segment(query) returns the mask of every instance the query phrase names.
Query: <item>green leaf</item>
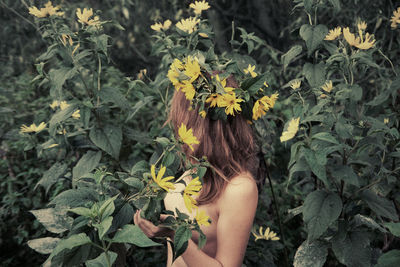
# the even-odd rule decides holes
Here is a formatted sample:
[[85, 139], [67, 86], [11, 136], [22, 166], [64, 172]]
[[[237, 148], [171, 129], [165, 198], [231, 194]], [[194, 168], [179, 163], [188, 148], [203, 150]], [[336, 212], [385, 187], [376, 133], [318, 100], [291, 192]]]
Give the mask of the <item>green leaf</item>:
[[73, 221], [71, 217], [66, 216], [66, 210], [59, 210], [52, 208], [47, 208], [49, 209], [32, 210], [30, 211], [43, 226], [49, 231], [57, 234], [62, 233], [70, 229], [71, 226]]
[[312, 8], [314, 1], [315, 0], [303, 0], [304, 7], [307, 13], [311, 14], [312, 12]]
[[99, 216], [100, 218], [104, 218], [109, 216], [114, 212], [115, 208], [114, 202], [118, 195], [114, 195], [116, 196], [109, 198], [100, 206], [99, 211]]
[[51, 186], [55, 183], [56, 183], [59, 177], [64, 174], [68, 166], [59, 162], [54, 163], [51, 168], [45, 172], [44, 173], [42, 177], [36, 185], [34, 189], [35, 190], [40, 185], [44, 187], [45, 189], [46, 194], [47, 194]]
[[334, 9], [334, 13], [336, 14], [341, 10], [340, 1], [341, 0], [327, 0], [330, 2]]
[[77, 72], [76, 68], [70, 68], [62, 67], [64, 68], [56, 69], [51, 69], [48, 74], [49, 74], [49, 78], [51, 83], [50, 94], [54, 99], [59, 99], [63, 96], [62, 91], [62, 87], [67, 80], [73, 78], [77, 73]]
[[99, 224], [93, 224], [93, 226], [97, 228], [98, 232], [99, 239], [102, 240], [104, 236], [110, 228], [112, 224], [113, 218], [114, 217], [110, 216], [106, 218]]
[[388, 222], [390, 223], [384, 223], [384, 226], [387, 227], [392, 234], [398, 237], [400, 237], [400, 223]]
[[49, 122], [49, 130], [50, 134], [54, 136], [56, 131], [56, 128], [57, 124], [67, 119], [72, 115], [75, 110], [75, 105], [71, 104], [68, 107], [63, 110], [60, 110], [52, 116]]
[[97, 146], [118, 160], [122, 141], [122, 132], [121, 127], [108, 124], [101, 128], [92, 128], [89, 134], [90, 140]]
[[328, 247], [326, 243], [318, 240], [310, 241], [306, 240], [299, 246], [296, 252], [294, 259], [294, 267], [322, 267], [325, 263], [328, 252]]
[[142, 181], [140, 179], [132, 177], [130, 177], [124, 180], [124, 182], [130, 186], [134, 187], [137, 191], [141, 191], [144, 187], [144, 185]]
[[161, 245], [157, 243], [148, 238], [143, 232], [137, 225], [127, 224], [122, 229], [117, 232], [112, 240], [112, 242], [121, 243], [129, 243], [141, 247], [159, 246]]
[[302, 46], [300, 45], [294, 45], [294, 46], [290, 48], [290, 50], [283, 55], [282, 54], [281, 60], [283, 67], [284, 71], [285, 71], [287, 66], [292, 62], [295, 57], [299, 55], [302, 51]]
[[122, 109], [126, 110], [127, 111], [129, 110], [131, 106], [129, 102], [126, 99], [124, 95], [120, 92], [119, 88], [113, 88], [105, 86], [99, 91], [99, 96], [102, 100], [102, 101], [106, 103], [111, 102], [113, 103]]
[[328, 228], [330, 224], [337, 220], [341, 212], [342, 208], [342, 202], [340, 198], [336, 193], [323, 191], [318, 190], [313, 192], [308, 195], [304, 202], [302, 211], [303, 213], [303, 219], [307, 226], [309, 240], [314, 240], [321, 236]]
[[98, 152], [92, 151], [87, 151], [81, 158], [75, 166], [72, 171], [73, 175], [73, 180], [76, 181], [84, 177], [97, 167], [100, 161], [102, 155], [101, 151], [96, 151]]
[[88, 267], [108, 267], [112, 266], [116, 259], [118, 255], [118, 254], [111, 251], [107, 251], [100, 254], [97, 258], [90, 260], [86, 261], [85, 264]]
[[268, 76], [265, 74], [261, 75], [260, 75], [254, 78], [252, 78], [251, 84], [246, 91], [247, 91], [252, 95], [258, 92], [263, 86], [264, 82], [266, 82]]
[[153, 97], [151, 96], [146, 96], [141, 100], [137, 101], [129, 115], [127, 117], [125, 121], [125, 123], [132, 119], [136, 114], [139, 110], [152, 101], [153, 101]]
[[175, 231], [174, 240], [174, 258], [176, 258], [183, 254], [185, 251], [188, 245], [188, 240], [192, 237], [192, 233], [190, 229], [186, 226], [182, 226], [179, 226], [177, 230]]
[[83, 207], [78, 207], [70, 209], [67, 211], [72, 212], [79, 215], [90, 218], [92, 215], [92, 213], [90, 209]]
[[57, 245], [57, 244], [60, 240], [60, 238], [46, 237], [45, 238], [41, 238], [30, 240], [27, 243], [29, 247], [33, 249], [39, 253], [44, 254], [50, 254]]
[[340, 144], [339, 143], [334, 136], [327, 132], [320, 132], [316, 134], [315, 134], [310, 138], [315, 139], [316, 139], [332, 143], [336, 144]]
[[360, 214], [356, 214], [358, 215], [355, 215], [353, 220], [354, 220], [356, 226], [364, 225], [367, 226], [372, 229], [376, 229], [384, 233], [387, 233], [386, 229], [384, 228], [371, 218]]
[[67, 249], [69, 250], [74, 248], [80, 246], [91, 243], [91, 241], [89, 237], [84, 233], [79, 233], [81, 234], [76, 234], [72, 235], [65, 239], [60, 240], [49, 257], [50, 260], [64, 250]]
[[374, 267], [397, 267], [399, 266], [400, 258], [400, 250], [394, 249], [385, 253], [379, 257], [378, 262], [378, 264]]
[[320, 44], [321, 44], [328, 32], [328, 28], [324, 25], [320, 24], [315, 26], [313, 25], [305, 24], [301, 26], [300, 31], [299, 33], [302, 39], [305, 40], [308, 51], [307, 52], [308, 56], [310, 56], [315, 50], [318, 46]]
[[301, 150], [310, 168], [315, 175], [324, 183], [327, 188], [330, 188], [330, 184], [326, 176], [326, 170], [325, 165], [321, 165], [317, 159], [315, 152], [313, 150], [305, 148], [301, 148]]
[[155, 139], [155, 143], [156, 142], [162, 145], [163, 149], [164, 148], [171, 144], [170, 140], [168, 138], [164, 137], [158, 137]]
[[336, 179], [341, 180], [347, 183], [354, 185], [358, 187], [360, 186], [359, 181], [359, 179], [357, 175], [354, 171], [350, 166], [340, 165], [342, 166], [335, 166], [335, 167], [332, 171], [332, 177], [333, 175]]
[[326, 72], [324, 63], [321, 62], [317, 64], [306, 63], [303, 67], [303, 73], [311, 87], [317, 87], [322, 86], [325, 82], [325, 78]]
[[67, 190], [61, 193], [54, 198], [49, 204], [50, 205], [56, 205], [70, 207], [75, 207], [84, 206], [89, 203], [97, 202], [99, 196], [98, 192], [93, 189], [85, 188], [80, 188], [78, 189], [73, 189]]
[[394, 205], [393, 202], [385, 198], [379, 196], [370, 190], [364, 190], [361, 195], [362, 200], [364, 200], [367, 204], [376, 214], [390, 219], [396, 221], [399, 219]]
[[349, 232], [342, 237], [337, 235], [332, 241], [332, 248], [337, 259], [341, 263], [349, 267], [371, 266], [371, 250], [369, 246], [369, 240], [366, 233], [358, 232]]
[[142, 173], [148, 171], [149, 167], [149, 163], [147, 161], [143, 160], [138, 162], [137, 162], [132, 168], [130, 171], [130, 175], [136, 175], [140, 173]]

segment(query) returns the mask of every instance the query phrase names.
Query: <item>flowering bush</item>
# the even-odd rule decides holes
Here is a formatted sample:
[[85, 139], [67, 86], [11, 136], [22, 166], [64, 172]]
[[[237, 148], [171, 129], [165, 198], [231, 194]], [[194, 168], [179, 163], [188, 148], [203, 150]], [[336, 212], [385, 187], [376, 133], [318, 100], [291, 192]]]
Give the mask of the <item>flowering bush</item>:
[[[398, 43], [399, 8], [392, 6], [379, 13], [380, 4], [362, 13], [355, 0], [346, 3], [335, 0], [295, 0], [291, 5], [293, 13], [289, 20], [280, 23], [288, 47], [278, 46], [283, 52], [243, 28], [228, 24], [228, 46], [221, 45], [220, 25], [214, 24], [216, 11], [223, 12], [222, 3], [196, 1], [187, 6], [173, 4], [163, 11], [151, 3], [121, 2], [121, 7], [110, 8], [90, 6], [83, 3], [46, 2], [24, 6], [23, 17], [37, 29], [36, 40], [30, 43], [46, 51], [36, 59], [35, 76], [20, 77], [20, 85], [9, 77], [3, 78], [8, 87], [19, 87], [16, 104], [8, 97], [0, 98], [2, 105], [1, 114], [12, 114], [11, 108], [29, 115], [2, 116], [2, 131], [1, 164], [2, 190], [7, 191], [2, 200], [2, 211], [20, 205], [16, 211], [30, 209], [36, 220], [32, 235], [25, 230], [17, 231], [20, 244], [29, 239], [28, 246], [47, 256], [47, 265], [133, 265], [132, 257], [144, 267], [165, 262], [160, 244], [149, 239], [133, 224], [132, 217], [136, 209], [142, 209], [142, 215], [156, 224], [160, 223], [175, 230], [174, 251], [176, 257], [183, 253], [193, 230], [200, 232], [200, 248], [206, 241], [200, 227], [210, 224], [207, 214], [199, 212], [195, 198], [201, 189], [202, 178], [209, 166], [206, 159], [200, 159], [193, 165], [182, 152], [182, 148], [192, 149], [199, 142], [191, 129], [182, 124], [175, 139], [168, 127], [163, 127], [172, 90], [181, 90], [203, 118], [207, 115], [219, 120], [242, 113], [254, 127], [268, 168], [266, 185], [261, 193], [254, 227], [245, 258], [246, 266], [336, 266], [340, 263], [347, 266], [387, 266], [399, 260], [399, 182], [399, 115]], [[179, 188], [189, 214], [179, 211], [162, 223], [158, 219], [163, 211], [162, 200], [168, 192]], [[133, 50], [137, 55], [137, 78], [129, 77], [114, 66], [114, 59], [128, 56]], [[25, 179], [21, 192], [13, 189], [17, 177]], [[12, 170], [17, 158], [31, 169], [25, 171], [22, 167]], [[187, 168], [193, 179], [186, 185], [182, 175]], [[24, 195], [28, 189], [33, 205], [27, 205]], [[266, 11], [257, 3], [251, 3], [252, 10]], [[50, 234], [44, 234], [37, 222], [41, 223]], [[149, 13], [153, 22], [142, 20]], [[8, 9], [15, 11], [16, 7], [7, 2]], [[37, 93], [23, 95], [28, 89]], [[248, 25], [257, 29], [263, 25]], [[353, 18], [358, 11], [360, 18]]]

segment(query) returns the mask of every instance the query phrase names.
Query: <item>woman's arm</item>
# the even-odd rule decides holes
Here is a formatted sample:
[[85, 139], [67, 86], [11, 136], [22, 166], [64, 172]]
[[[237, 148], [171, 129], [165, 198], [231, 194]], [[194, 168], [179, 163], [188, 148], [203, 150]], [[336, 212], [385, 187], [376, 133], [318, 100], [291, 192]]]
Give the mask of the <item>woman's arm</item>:
[[[182, 255], [184, 262], [190, 267], [211, 267], [215, 266], [232, 267], [241, 266], [246, 249], [249, 236], [256, 210], [258, 198], [258, 193], [256, 184], [254, 180], [247, 177], [240, 176], [233, 179], [226, 187], [218, 202], [219, 214], [217, 225], [217, 250], [215, 258], [209, 256], [197, 247], [198, 246], [190, 239], [186, 250]], [[137, 214], [135, 217], [135, 223], [150, 237], [159, 236], [158, 233], [163, 231], [160, 228], [155, 226], [150, 222], [142, 218]]]

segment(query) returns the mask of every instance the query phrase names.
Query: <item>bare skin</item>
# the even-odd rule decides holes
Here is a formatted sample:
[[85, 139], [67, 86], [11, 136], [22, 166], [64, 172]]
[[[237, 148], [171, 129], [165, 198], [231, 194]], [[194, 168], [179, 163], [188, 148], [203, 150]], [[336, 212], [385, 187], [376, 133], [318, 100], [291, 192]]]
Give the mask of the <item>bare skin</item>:
[[[256, 184], [253, 178], [249, 174], [245, 173], [232, 178], [218, 199], [212, 203], [199, 206], [199, 210], [205, 210], [212, 220], [211, 226], [202, 226], [203, 231], [207, 237], [207, 243], [201, 251], [197, 246], [198, 234], [193, 231], [193, 237], [189, 242], [188, 247], [184, 254], [172, 263], [172, 252], [170, 247], [168, 247], [168, 259], [167, 266], [176, 267], [187, 266], [194, 267], [215, 266], [232, 267], [241, 266], [246, 249], [258, 201], [258, 193]], [[172, 238], [174, 233], [161, 227], [156, 226], [150, 222], [140, 217], [138, 211], [134, 216], [134, 223], [139, 226], [148, 237], [166, 236]], [[167, 210], [175, 210], [175, 206], [180, 210], [189, 214], [184, 205], [182, 197], [180, 194], [169, 193], [165, 199], [165, 205]]]

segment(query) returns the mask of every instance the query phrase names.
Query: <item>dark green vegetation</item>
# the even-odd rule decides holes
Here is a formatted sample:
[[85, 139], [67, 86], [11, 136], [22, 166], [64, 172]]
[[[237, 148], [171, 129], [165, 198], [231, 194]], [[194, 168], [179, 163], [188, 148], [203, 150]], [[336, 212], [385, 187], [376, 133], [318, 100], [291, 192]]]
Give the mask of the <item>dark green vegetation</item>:
[[[101, 254], [106, 243], [113, 239], [115, 244], [128, 244], [127, 261], [128, 266], [164, 266], [165, 252], [163, 246], [140, 248], [154, 245], [131, 226], [135, 205], [146, 205], [128, 201], [129, 193], [141, 191], [149, 173], [149, 164], [154, 164], [164, 149], [170, 145], [169, 140], [156, 137], [170, 137], [169, 129], [162, 126], [166, 118], [166, 110], [173, 88], [165, 76], [172, 59], [170, 52], [185, 54], [195, 49], [193, 44], [186, 46], [187, 35], [178, 44], [176, 37], [152, 37], [155, 32], [149, 28], [156, 21], [172, 20], [173, 24], [192, 15], [188, 1], [139, 1], [129, 0], [107, 1], [55, 1], [65, 13], [65, 18], [36, 19], [28, 13], [28, 7], [35, 5], [42, 8], [46, 1], [18, 1], [0, 0], [1, 43], [0, 48], [0, 262], [5, 266], [38, 265], [47, 259], [27, 246], [28, 240], [48, 237], [37, 249], [48, 254], [61, 237], [63, 242], [53, 260], [71, 266], [97, 257], [105, 265], [115, 257], [120, 245], [112, 245], [106, 254]], [[258, 73], [265, 73], [271, 92], [279, 91], [279, 98], [275, 107], [254, 124], [270, 172], [261, 195], [255, 225], [270, 226], [280, 237], [279, 241], [250, 239], [244, 264], [251, 266], [393, 266], [400, 260], [400, 214], [399, 78], [400, 28], [391, 29], [390, 17], [399, 4], [394, 1], [324, 0], [254, 1], [212, 1], [210, 9], [202, 14], [213, 28], [210, 38], [215, 40], [214, 52], [254, 65]], [[375, 46], [365, 50], [350, 46], [341, 35], [338, 40], [328, 41], [323, 40], [329, 29], [339, 26], [357, 34], [357, 25], [361, 19], [368, 24], [366, 32], [374, 34]], [[78, 7], [92, 8], [106, 22], [101, 30], [87, 27], [83, 30], [74, 13]], [[295, 138], [281, 144], [279, 139], [288, 121], [300, 116], [300, 126]], [[38, 133], [19, 134], [21, 124], [47, 123], [46, 129]], [[147, 202], [148, 216], [154, 218], [161, 208], [158, 195]], [[164, 157], [163, 162], [173, 175], [180, 165], [175, 156]], [[49, 108], [52, 101], [65, 98], [70, 106], [63, 110]], [[73, 46], [63, 45], [61, 34], [74, 35]], [[320, 88], [328, 79], [334, 83], [330, 93]], [[123, 228], [130, 240], [114, 234], [118, 228]], [[301, 80], [300, 88], [294, 90], [289, 86], [293, 80]], [[211, 42], [199, 42], [200, 49], [206, 52]], [[81, 114], [79, 120], [71, 117], [78, 108]], [[72, 51], [79, 42], [80, 46], [73, 58]], [[147, 69], [147, 74], [138, 76], [141, 69]], [[76, 210], [66, 212], [65, 205]], [[188, 234], [181, 228], [182, 237]], [[123, 194], [113, 199], [118, 191]]]

